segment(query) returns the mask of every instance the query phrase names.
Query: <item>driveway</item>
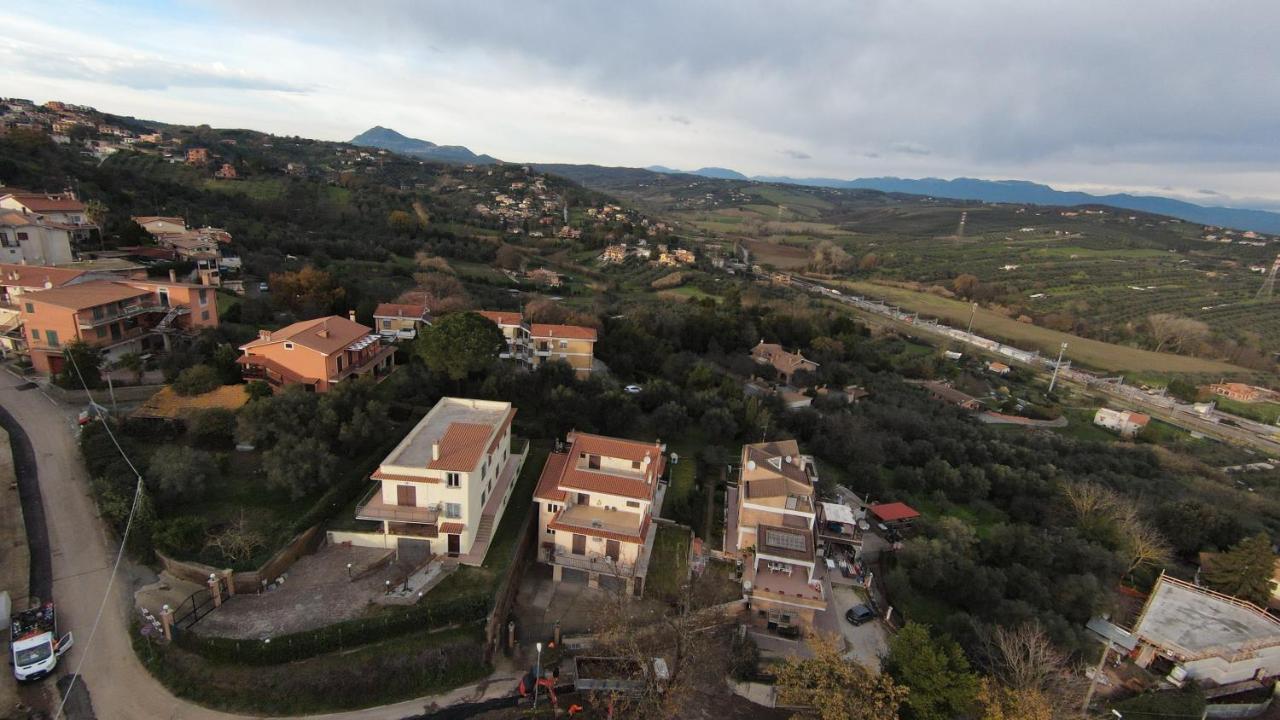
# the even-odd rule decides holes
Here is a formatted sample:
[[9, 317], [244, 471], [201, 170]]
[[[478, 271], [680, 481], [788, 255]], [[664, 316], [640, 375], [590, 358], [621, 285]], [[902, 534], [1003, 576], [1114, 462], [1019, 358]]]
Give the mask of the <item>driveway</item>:
[[[116, 546], [107, 536], [89, 492], [87, 474], [80, 460], [75, 431], [76, 408], [59, 406], [38, 390], [16, 390], [23, 381], [0, 371], [0, 404], [24, 429], [33, 447], [47, 520], [53, 572], [53, 595], [59, 606], [60, 627], [75, 632], [76, 644], [60, 663], [59, 674], [71, 672], [83, 662], [81, 680], [88, 689], [98, 718], [163, 718], [169, 720], [226, 720], [243, 717], [201, 708], [171, 695], [138, 661], [131, 646], [132, 594], [142, 584], [155, 579], [151, 571], [124, 562], [109, 595], [91, 648], [90, 631], [106, 590]], [[509, 693], [514, 686], [509, 677], [495, 677], [496, 682], [466, 687], [438, 696], [421, 698], [381, 707], [323, 716], [332, 720], [398, 720], [433, 707]], [[47, 682], [38, 687], [53, 688]]]
[[886, 629], [882, 621], [878, 619], [855, 626], [844, 618], [845, 611], [853, 606], [865, 603], [866, 599], [859, 589], [846, 586], [831, 586], [831, 603], [825, 614], [827, 627], [832, 619], [837, 622], [839, 632], [845, 641], [847, 650], [846, 657], [856, 660], [869, 668], [879, 670], [881, 659], [888, 651], [888, 637]]

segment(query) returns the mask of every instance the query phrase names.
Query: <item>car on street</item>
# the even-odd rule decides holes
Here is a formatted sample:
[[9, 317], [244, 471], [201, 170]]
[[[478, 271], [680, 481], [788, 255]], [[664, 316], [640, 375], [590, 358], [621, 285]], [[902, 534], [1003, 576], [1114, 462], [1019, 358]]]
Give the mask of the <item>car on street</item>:
[[845, 614], [846, 620], [856, 626], [863, 624], [875, 618], [876, 614], [867, 604], [859, 604], [848, 609]]
[[639, 394], [642, 390], [642, 386], [634, 384], [630, 384], [624, 387], [624, 391], [629, 394]]

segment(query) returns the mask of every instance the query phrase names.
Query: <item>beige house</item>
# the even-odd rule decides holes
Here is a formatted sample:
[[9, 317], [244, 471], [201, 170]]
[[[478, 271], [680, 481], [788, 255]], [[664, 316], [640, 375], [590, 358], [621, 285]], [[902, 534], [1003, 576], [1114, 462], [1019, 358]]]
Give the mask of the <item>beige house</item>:
[[380, 533], [344, 533], [341, 540], [365, 546], [395, 548], [402, 559], [423, 560], [432, 555], [449, 555], [468, 565], [481, 565], [508, 503], [527, 454], [527, 444], [513, 449], [511, 425], [517, 411], [507, 402], [445, 397], [440, 400], [381, 463], [370, 479], [378, 482], [357, 505], [356, 518], [381, 523]]
[[265, 381], [274, 388], [300, 383], [310, 392], [325, 392], [341, 381], [366, 374], [383, 377], [394, 368], [394, 346], [383, 345], [381, 335], [371, 334], [371, 328], [337, 315], [298, 322], [275, 331], [260, 331], [259, 338], [241, 346], [242, 356], [236, 359], [246, 379]]
[[507, 352], [500, 354], [503, 358], [516, 360], [533, 368], [551, 360], [560, 360], [569, 364], [581, 380], [589, 377], [592, 371], [594, 359], [594, 348], [598, 335], [594, 328], [570, 325], [535, 323], [527, 323], [519, 312], [483, 311], [478, 313], [497, 324], [508, 344]]
[[651, 519], [656, 505], [660, 505], [659, 483], [665, 468], [664, 447], [657, 443], [647, 443], [574, 432], [566, 438], [566, 450], [549, 454], [533, 497], [538, 513], [539, 561], [552, 565], [555, 582], [583, 582], [593, 587], [609, 587], [637, 595], [642, 594], [656, 530]]
[[1130, 438], [1135, 436], [1150, 423], [1150, 418], [1147, 414], [1121, 410], [1114, 410], [1106, 408], [1100, 408], [1096, 413], [1093, 421], [1095, 425], [1117, 432], [1122, 437]]
[[419, 304], [383, 303], [378, 305], [374, 312], [375, 330], [389, 340], [413, 340], [423, 328], [431, 324], [426, 306]]
[[814, 487], [818, 479], [813, 457], [800, 454], [797, 441], [788, 440], [747, 445], [742, 448], [740, 483], [727, 494], [729, 524], [726, 530], [726, 551], [739, 553], [744, 559], [743, 589], [753, 611], [770, 626], [812, 626], [816, 614], [827, 608], [824, 567], [817, 556], [814, 535], [818, 511]]
[[70, 263], [74, 258], [71, 247], [73, 227], [52, 221], [40, 215], [24, 213], [0, 208], [0, 262], [16, 264], [49, 266]]
[[777, 372], [780, 379], [787, 384], [791, 384], [793, 376], [797, 371], [815, 372], [820, 365], [803, 357], [799, 352], [793, 353], [787, 351], [779, 344], [765, 343], [762, 339], [751, 351], [752, 358], [758, 363], [764, 365], [771, 365]]
[[73, 241], [82, 241], [90, 238], [92, 232], [99, 227], [88, 219], [87, 207], [72, 192], [52, 193], [39, 193], [21, 190], [11, 189], [5, 194], [0, 194], [0, 209], [15, 211], [20, 214], [40, 219], [47, 225], [65, 230]]

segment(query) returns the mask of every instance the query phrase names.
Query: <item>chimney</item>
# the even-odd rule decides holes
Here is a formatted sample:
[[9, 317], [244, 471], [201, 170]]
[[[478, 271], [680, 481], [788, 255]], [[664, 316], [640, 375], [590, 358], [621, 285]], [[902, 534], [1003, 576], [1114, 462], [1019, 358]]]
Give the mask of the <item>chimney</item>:
[[169, 272], [169, 276], [170, 282], [177, 283], [177, 276], [176, 269], [170, 267]]
[[269, 340], [271, 336], [271, 332], [268, 330], [259, 330], [259, 339], [264, 340]]
[[437, 462], [440, 458], [440, 446], [438, 442], [432, 444], [432, 460]]
[[349, 318], [351, 322], [356, 322], [356, 313], [354, 309], [353, 309], [349, 311]]

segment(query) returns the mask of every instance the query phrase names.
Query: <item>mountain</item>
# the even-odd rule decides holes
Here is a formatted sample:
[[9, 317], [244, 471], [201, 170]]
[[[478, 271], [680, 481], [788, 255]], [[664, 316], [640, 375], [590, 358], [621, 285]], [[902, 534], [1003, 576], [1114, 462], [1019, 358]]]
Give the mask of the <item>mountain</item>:
[[466, 147], [438, 145], [429, 141], [408, 137], [392, 129], [376, 126], [352, 138], [350, 143], [359, 146], [379, 148], [423, 159], [454, 163], [492, 164], [498, 161], [489, 155], [477, 155]]
[[654, 172], [666, 174], [690, 174], [717, 179], [730, 180], [751, 180], [751, 178], [737, 171], [725, 168], [715, 167], [704, 167], [697, 170], [689, 171], [682, 171], [669, 168], [662, 166], [655, 165], [646, 167], [645, 169]]
[[689, 174], [722, 179], [746, 179], [763, 182], [850, 189], [869, 189], [887, 192], [999, 203], [1024, 203], [1055, 206], [1100, 205], [1164, 215], [1198, 223], [1280, 234], [1280, 213], [1261, 210], [1200, 205], [1180, 200], [1158, 196], [1134, 195], [1125, 193], [1098, 195], [1083, 192], [1057, 190], [1047, 185], [1018, 180], [985, 180], [970, 178], [941, 179], [937, 178], [914, 179], [891, 177], [863, 178], [848, 180], [825, 178], [794, 178], [783, 176], [754, 176], [749, 178], [731, 170], [708, 168], [692, 171], [681, 171], [651, 166], [655, 172]]

